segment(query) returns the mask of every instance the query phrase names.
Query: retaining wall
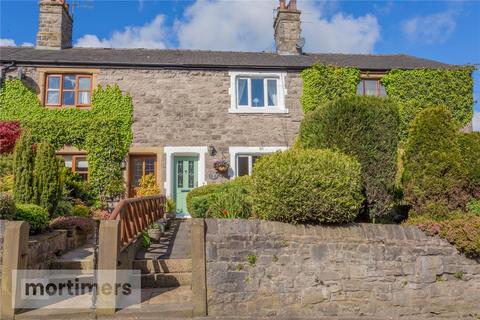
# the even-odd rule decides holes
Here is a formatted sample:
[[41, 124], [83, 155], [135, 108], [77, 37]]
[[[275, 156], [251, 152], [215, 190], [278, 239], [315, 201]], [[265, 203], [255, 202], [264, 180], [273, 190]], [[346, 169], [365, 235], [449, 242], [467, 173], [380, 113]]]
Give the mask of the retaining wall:
[[249, 220], [222, 220], [206, 219], [206, 254], [208, 314], [216, 316], [231, 315], [301, 317], [360, 317], [384, 319], [409, 318], [413, 319], [434, 318], [459, 319], [463, 317], [475, 319], [480, 315], [480, 264], [459, 254], [453, 246], [438, 238], [429, 237], [415, 227], [391, 225], [356, 224], [343, 227], [297, 226], [273, 222]]

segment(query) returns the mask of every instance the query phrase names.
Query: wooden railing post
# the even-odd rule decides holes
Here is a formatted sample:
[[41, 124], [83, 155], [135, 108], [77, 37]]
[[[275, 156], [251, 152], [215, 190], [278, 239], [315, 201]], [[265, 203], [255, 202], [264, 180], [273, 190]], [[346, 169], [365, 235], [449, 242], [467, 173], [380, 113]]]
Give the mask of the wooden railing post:
[[192, 259], [192, 280], [193, 302], [193, 317], [202, 317], [207, 316], [207, 301], [206, 278], [205, 229], [205, 223], [204, 219], [192, 219], [191, 224], [191, 237], [192, 245], [191, 249]]
[[12, 307], [15, 305], [14, 288], [17, 283], [17, 279], [14, 278], [13, 270], [21, 270], [27, 268], [27, 257], [29, 234], [29, 223], [22, 221], [6, 221], [3, 248], [3, 258], [0, 301], [1, 302], [0, 311], [0, 319], [7, 320], [13, 320], [15, 316], [15, 309]]
[[[102, 270], [117, 270], [118, 268], [119, 256], [121, 247], [120, 230], [120, 220], [104, 220], [100, 222], [99, 232], [98, 271], [97, 282], [99, 287], [106, 283], [116, 283], [116, 272], [102, 272]], [[100, 291], [97, 294], [97, 307], [96, 312], [100, 315], [111, 315], [115, 314], [117, 303], [117, 297], [114, 295], [103, 295]]]

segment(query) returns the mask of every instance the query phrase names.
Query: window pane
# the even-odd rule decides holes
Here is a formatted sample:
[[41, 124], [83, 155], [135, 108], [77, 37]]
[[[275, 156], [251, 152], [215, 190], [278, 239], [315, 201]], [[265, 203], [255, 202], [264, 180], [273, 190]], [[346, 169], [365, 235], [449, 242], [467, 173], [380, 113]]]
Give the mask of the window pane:
[[190, 161], [192, 160], [188, 161], [188, 187], [190, 188], [194, 188], [194, 161]]
[[58, 91], [48, 91], [47, 96], [47, 105], [56, 105], [60, 104], [60, 92]]
[[379, 86], [380, 84], [380, 96], [387, 96], [387, 94], [384, 86], [380, 83]]
[[278, 105], [277, 96], [277, 80], [270, 79], [272, 80], [267, 80], [268, 98], [268, 106], [276, 106]]
[[249, 173], [249, 157], [247, 156], [238, 156], [237, 159], [237, 176], [241, 176], [248, 175]]
[[247, 88], [248, 84], [248, 80], [246, 79], [238, 79], [237, 82], [238, 83], [237, 87], [238, 101], [238, 105], [243, 106], [248, 106], [248, 90]]
[[134, 161], [133, 168], [134, 166], [133, 173], [133, 178], [132, 185], [136, 187], [139, 185], [139, 181], [143, 175], [143, 161], [140, 159], [134, 159]]
[[357, 86], [357, 95], [363, 95], [363, 81], [361, 80]]
[[70, 168], [71, 170], [72, 166], [72, 156], [66, 156], [68, 155], [64, 156], [65, 167], [68, 168]]
[[145, 175], [154, 174], [155, 172], [155, 160], [153, 159], [146, 159], [145, 162]]
[[63, 105], [74, 105], [75, 103], [75, 98], [74, 100], [75, 92], [73, 91], [64, 91], [63, 94]]
[[78, 157], [77, 156], [75, 164], [76, 162], [75, 170], [78, 171], [84, 171], [88, 170], [88, 162], [86, 158], [87, 157]]
[[377, 94], [377, 82], [379, 81], [373, 80], [364, 80], [365, 86], [365, 95], [368, 96], [376, 96]]
[[77, 101], [79, 105], [89, 105], [90, 103], [90, 92], [78, 92], [78, 94]]
[[177, 188], [183, 188], [183, 161], [178, 161], [177, 166]]
[[252, 85], [251, 92], [252, 99], [251, 104], [252, 107], [263, 107], [264, 105], [264, 79], [251, 79], [251, 87]]
[[49, 76], [48, 79], [48, 89], [59, 89], [60, 87], [60, 77], [58, 76]]
[[86, 77], [80, 77], [79, 80], [79, 90], [86, 90], [90, 91], [90, 83], [91, 79]]
[[64, 76], [63, 87], [65, 89], [75, 89], [75, 87], [76, 77], [73, 75], [66, 75]]

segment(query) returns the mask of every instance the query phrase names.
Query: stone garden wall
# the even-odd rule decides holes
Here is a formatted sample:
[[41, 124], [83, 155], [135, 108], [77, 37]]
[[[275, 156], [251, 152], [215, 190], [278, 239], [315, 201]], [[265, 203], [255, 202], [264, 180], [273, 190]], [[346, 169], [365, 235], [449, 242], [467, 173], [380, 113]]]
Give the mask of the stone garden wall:
[[391, 225], [356, 224], [343, 227], [320, 227], [298, 226], [273, 222], [249, 220], [220, 220], [206, 219], [206, 246], [208, 313], [216, 316], [236, 314], [255, 316], [311, 317], [315, 318], [350, 317], [364, 316], [370, 319], [410, 319], [437, 318], [458, 319], [463, 317], [474, 319], [480, 315], [480, 264], [459, 254], [455, 248], [441, 239], [428, 237], [415, 227]]

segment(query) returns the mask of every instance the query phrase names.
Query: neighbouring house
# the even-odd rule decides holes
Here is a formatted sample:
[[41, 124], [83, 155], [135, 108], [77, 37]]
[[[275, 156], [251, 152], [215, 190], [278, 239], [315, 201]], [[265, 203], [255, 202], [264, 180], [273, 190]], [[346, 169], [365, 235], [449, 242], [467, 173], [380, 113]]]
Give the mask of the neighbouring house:
[[[362, 79], [358, 85], [357, 94], [385, 96], [385, 90], [379, 80], [385, 72], [394, 69], [447, 68], [447, 64], [406, 55], [324, 54], [306, 53], [302, 51], [304, 40], [301, 36], [301, 13], [293, 0], [288, 5], [281, 0], [273, 23], [276, 52], [226, 52], [181, 50], [72, 48], [73, 19], [65, 0], [41, 0], [36, 47], [4, 47], [0, 49], [0, 61], [2, 65], [2, 76], [15, 79], [20, 73], [24, 83], [35, 90], [45, 108], [76, 108], [89, 109], [93, 90], [97, 85], [118, 84], [121, 90], [131, 94], [134, 109], [133, 140], [126, 160], [125, 177], [128, 193], [132, 195], [142, 175], [153, 174], [167, 196], [175, 199], [179, 216], [188, 215], [185, 203], [186, 193], [194, 187], [252, 173], [252, 165], [263, 154], [287, 149], [295, 140], [303, 114], [300, 102], [302, 83], [300, 72], [318, 62], [326, 64], [358, 67], [362, 73]], [[88, 162], [84, 151], [67, 146], [58, 152], [64, 156], [66, 166], [88, 179]], [[231, 165], [227, 173], [220, 173], [213, 167], [216, 160], [226, 160]]]

